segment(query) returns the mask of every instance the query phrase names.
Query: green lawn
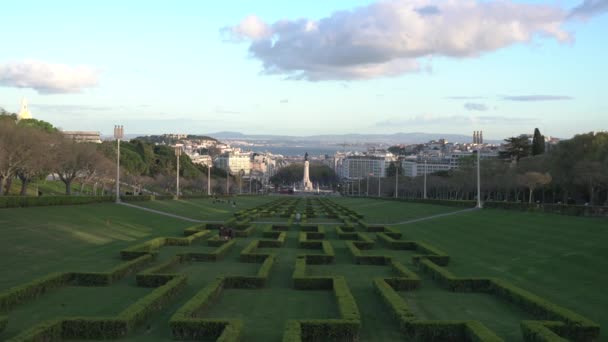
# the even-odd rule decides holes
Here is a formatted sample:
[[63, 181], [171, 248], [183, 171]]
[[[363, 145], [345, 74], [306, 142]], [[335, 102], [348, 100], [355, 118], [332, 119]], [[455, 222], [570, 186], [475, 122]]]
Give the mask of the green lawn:
[[604, 288], [608, 280], [608, 221], [598, 218], [585, 218], [489, 209], [478, 212], [472, 212], [399, 226], [399, 230], [408, 238], [426, 241], [448, 253], [452, 258], [448, 269], [460, 276], [500, 277], [556, 303], [584, 315], [606, 328], [602, 330], [602, 338], [608, 339], [608, 292]]
[[193, 224], [192, 223], [109, 203], [72, 206], [37, 207], [12, 209], [0, 209], [0, 269], [2, 273], [0, 280], [0, 290], [22, 283], [52, 272], [61, 271], [103, 271], [120, 263], [118, 250], [157, 236], [180, 235], [184, 228]]
[[224, 220], [230, 218], [234, 212], [243, 209], [254, 207], [276, 199], [268, 196], [254, 197], [245, 196], [247, 197], [234, 197], [230, 198], [230, 202], [235, 201], [237, 206], [233, 208], [232, 203], [213, 203], [213, 199], [206, 199], [172, 200], [154, 201], [134, 202], [133, 204], [190, 218], [201, 220]]
[[[491, 210], [457, 214], [395, 227], [404, 233], [404, 239], [426, 241], [451, 255], [449, 270], [460, 276], [500, 277], [585, 316], [608, 328], [608, 292], [602, 288], [608, 283], [608, 226], [605, 220]], [[119, 249], [159, 236], [182, 236], [182, 231], [192, 223], [128, 207], [106, 203], [102, 204], [0, 210], [0, 270], [0, 291], [55, 271], [104, 271], [120, 263]], [[332, 291], [312, 291], [294, 290], [291, 279], [296, 256], [311, 251], [298, 248], [298, 231], [290, 230], [282, 248], [260, 248], [258, 252], [270, 252], [277, 257], [266, 288], [257, 290], [227, 289], [201, 313], [201, 317], [241, 318], [244, 322], [243, 341], [281, 341], [285, 320], [304, 318], [339, 318], [338, 309]], [[479, 320], [507, 341], [521, 341], [518, 322], [532, 317], [510, 304], [490, 295], [474, 293], [453, 293], [439, 288], [433, 280], [417, 271], [411, 261], [414, 252], [389, 250], [378, 242], [373, 248], [362, 253], [389, 255], [420, 275], [423, 282], [419, 290], [399, 293], [418, 317], [431, 320], [470, 319]], [[0, 335], [0, 341], [11, 337], [23, 329], [51, 317], [81, 315], [113, 315], [151, 291], [135, 286], [135, 276], [131, 275], [109, 287], [67, 287], [54, 291], [9, 312], [9, 325]], [[389, 266], [355, 265], [344, 241], [338, 240], [333, 225], [324, 227], [336, 254], [335, 263], [328, 265], [308, 265], [308, 274], [313, 276], [334, 275], [344, 276], [361, 312], [361, 341], [403, 341], [398, 325], [372, 286], [372, 278], [394, 276]], [[255, 275], [261, 264], [240, 262], [239, 253], [251, 240], [263, 238], [259, 227], [251, 237], [239, 239], [223, 260], [216, 262], [192, 262], [176, 266], [171, 271], [188, 276], [187, 286], [160, 312], [149, 319], [124, 341], [172, 341], [168, 322], [172, 315], [199, 291], [216, 278], [225, 275]], [[453, 211], [460, 208], [360, 199], [339, 199], [334, 201], [364, 214], [368, 222], [395, 222]], [[209, 220], [229, 219], [234, 209], [226, 204], [214, 204], [209, 200], [139, 202], [135, 204], [194, 218]], [[162, 247], [151, 267], [181, 253], [212, 251], [203, 239], [189, 246]], [[236, 210], [262, 204], [279, 197], [238, 198]], [[305, 208], [302, 201], [297, 208]], [[366, 233], [372, 239], [376, 234]]]
[[370, 223], [377, 223], [392, 224], [409, 220], [440, 214], [461, 210], [465, 208], [414, 203], [380, 200], [374, 200], [354, 198], [337, 198], [332, 200], [357, 212], [365, 216], [365, 220]]

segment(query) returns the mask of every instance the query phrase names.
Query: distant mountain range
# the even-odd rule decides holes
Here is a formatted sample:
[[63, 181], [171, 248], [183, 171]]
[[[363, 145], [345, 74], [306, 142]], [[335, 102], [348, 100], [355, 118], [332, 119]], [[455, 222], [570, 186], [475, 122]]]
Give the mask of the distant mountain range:
[[[335, 144], [346, 143], [374, 143], [397, 144], [409, 144], [424, 143], [433, 140], [437, 140], [442, 138], [452, 142], [468, 143], [472, 142], [472, 136], [453, 134], [440, 134], [416, 132], [410, 133], [378, 134], [340, 134], [322, 135], [300, 136], [272, 135], [252, 135], [235, 132], [224, 131], [222, 132], [211, 133], [205, 134], [220, 140], [238, 140], [261, 141], [291, 141], [317, 143]], [[497, 143], [501, 141], [485, 141], [489, 143]]]

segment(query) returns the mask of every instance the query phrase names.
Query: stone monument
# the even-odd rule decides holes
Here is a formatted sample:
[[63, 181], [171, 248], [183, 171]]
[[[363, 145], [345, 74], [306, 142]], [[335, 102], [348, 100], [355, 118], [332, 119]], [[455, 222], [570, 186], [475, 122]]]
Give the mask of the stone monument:
[[306, 153], [305, 156], [304, 167], [303, 186], [303, 190], [306, 191], [314, 191], [313, 185], [309, 177], [309, 168], [308, 153]]

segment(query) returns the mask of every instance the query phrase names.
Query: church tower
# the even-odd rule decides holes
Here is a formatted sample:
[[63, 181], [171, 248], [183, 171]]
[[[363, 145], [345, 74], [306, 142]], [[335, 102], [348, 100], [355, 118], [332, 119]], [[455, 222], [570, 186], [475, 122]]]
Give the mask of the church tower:
[[27, 101], [24, 96], [21, 102], [21, 105], [20, 110], [17, 116], [17, 119], [20, 120], [27, 119], [31, 119], [33, 118], [31, 113], [29, 110], [28, 106]]

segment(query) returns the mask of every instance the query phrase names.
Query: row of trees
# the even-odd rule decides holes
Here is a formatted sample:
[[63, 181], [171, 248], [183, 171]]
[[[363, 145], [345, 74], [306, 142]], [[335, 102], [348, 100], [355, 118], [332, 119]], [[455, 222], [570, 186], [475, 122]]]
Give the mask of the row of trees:
[[[300, 163], [295, 163], [282, 168], [269, 180], [276, 185], [285, 185], [290, 186], [303, 180], [304, 164]], [[339, 181], [335, 172], [328, 166], [316, 163], [311, 163], [309, 167], [309, 177], [312, 182], [316, 184], [320, 184], [323, 187], [333, 186]]]
[[4, 113], [0, 115], [0, 195], [8, 194], [15, 179], [19, 179], [21, 183], [20, 195], [25, 195], [29, 184], [33, 181], [43, 179], [50, 174], [56, 174], [65, 185], [67, 194], [71, 193], [72, 184], [75, 179], [80, 179], [83, 185], [90, 180], [103, 178], [111, 168], [112, 162], [99, 152], [94, 144], [79, 144], [69, 139], [64, 138], [60, 132], [47, 122], [32, 119], [17, 121], [16, 116]]
[[[65, 137], [49, 123], [37, 119], [17, 120], [16, 115], [2, 111], [0, 115], [0, 195], [8, 195], [15, 179], [21, 182], [20, 195], [26, 195], [30, 183], [42, 180], [51, 175], [58, 177], [65, 185], [65, 193], [71, 195], [74, 182], [80, 183], [80, 192], [83, 193], [87, 184], [90, 192], [95, 195], [114, 191], [116, 164], [116, 142], [106, 141], [101, 144], [85, 143], [78, 143]], [[177, 159], [173, 148], [165, 145], [159, 145], [140, 139], [121, 143], [121, 179], [127, 192], [140, 193], [147, 188], [154, 192], [175, 193], [176, 165]], [[182, 191], [192, 193], [207, 193], [207, 167], [193, 163], [187, 155], [180, 155], [180, 187]], [[211, 185], [213, 193], [224, 193], [226, 189], [226, 172], [212, 167]], [[237, 186], [243, 182], [231, 175], [231, 194], [238, 190]]]
[[[594, 205], [608, 205], [608, 133], [604, 132], [582, 134], [561, 142], [548, 151], [544, 152], [544, 139], [537, 130], [531, 144], [527, 136], [512, 137], [505, 140], [506, 148], [499, 158], [482, 160], [481, 164], [482, 192], [482, 200], [541, 202], [554, 203], [588, 203]], [[465, 163], [460, 169], [447, 172], [438, 172], [427, 177], [427, 194], [428, 198], [453, 199], [474, 199], [476, 195], [476, 172], [473, 160]], [[399, 196], [418, 198], [423, 197], [423, 176], [412, 178], [400, 176], [399, 183]], [[390, 178], [382, 180], [381, 188], [383, 196], [393, 196], [395, 189], [394, 169]], [[375, 194], [377, 190], [377, 183], [371, 182], [369, 192]]]

